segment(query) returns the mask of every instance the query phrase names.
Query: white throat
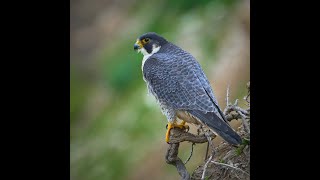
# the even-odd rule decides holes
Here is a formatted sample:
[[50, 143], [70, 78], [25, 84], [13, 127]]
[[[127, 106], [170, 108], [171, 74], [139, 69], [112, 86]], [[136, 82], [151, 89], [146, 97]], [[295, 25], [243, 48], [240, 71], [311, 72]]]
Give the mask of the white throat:
[[146, 49], [142, 47], [139, 51], [140, 52], [144, 55], [142, 62], [142, 66], [141, 69], [142, 67], [142, 71], [146, 60], [151, 56], [156, 53], [160, 50], [161, 46], [155, 47], [155, 45], [153, 45], [153, 49], [151, 53], [150, 54], [145, 50]]

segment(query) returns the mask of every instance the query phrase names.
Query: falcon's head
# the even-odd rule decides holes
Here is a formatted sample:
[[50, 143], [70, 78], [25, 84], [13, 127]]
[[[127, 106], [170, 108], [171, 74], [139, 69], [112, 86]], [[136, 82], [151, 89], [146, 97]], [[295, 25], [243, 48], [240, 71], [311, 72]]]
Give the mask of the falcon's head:
[[161, 46], [165, 45], [168, 41], [159, 35], [153, 32], [149, 32], [144, 34], [139, 37], [134, 45], [134, 50], [140, 52], [145, 56], [147, 55], [151, 55], [159, 51], [161, 47]]

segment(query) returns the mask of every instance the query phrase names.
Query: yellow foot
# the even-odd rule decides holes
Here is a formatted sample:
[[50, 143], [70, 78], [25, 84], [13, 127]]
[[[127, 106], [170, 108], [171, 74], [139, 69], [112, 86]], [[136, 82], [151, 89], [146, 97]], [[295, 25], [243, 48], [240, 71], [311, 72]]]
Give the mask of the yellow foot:
[[183, 121], [182, 122], [181, 124], [170, 123], [170, 121], [167, 125], [166, 140], [167, 144], [169, 142], [170, 134], [170, 130], [174, 128], [187, 129], [189, 130], [189, 126], [184, 124], [187, 122]]

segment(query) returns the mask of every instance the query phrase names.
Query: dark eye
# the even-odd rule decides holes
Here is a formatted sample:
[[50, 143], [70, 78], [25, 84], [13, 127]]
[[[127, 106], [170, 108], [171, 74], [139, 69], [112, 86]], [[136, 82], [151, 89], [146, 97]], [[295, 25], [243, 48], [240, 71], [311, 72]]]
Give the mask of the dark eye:
[[145, 41], [146, 43], [150, 41], [150, 39], [149, 38], [145, 38]]

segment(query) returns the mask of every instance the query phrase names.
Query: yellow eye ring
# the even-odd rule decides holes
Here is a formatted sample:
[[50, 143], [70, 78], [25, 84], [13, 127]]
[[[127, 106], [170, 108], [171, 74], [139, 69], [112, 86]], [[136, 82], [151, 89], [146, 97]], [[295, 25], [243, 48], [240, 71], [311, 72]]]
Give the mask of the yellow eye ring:
[[145, 38], [143, 41], [145, 42], [143, 43], [146, 43], [150, 41], [150, 39], [149, 38]]

